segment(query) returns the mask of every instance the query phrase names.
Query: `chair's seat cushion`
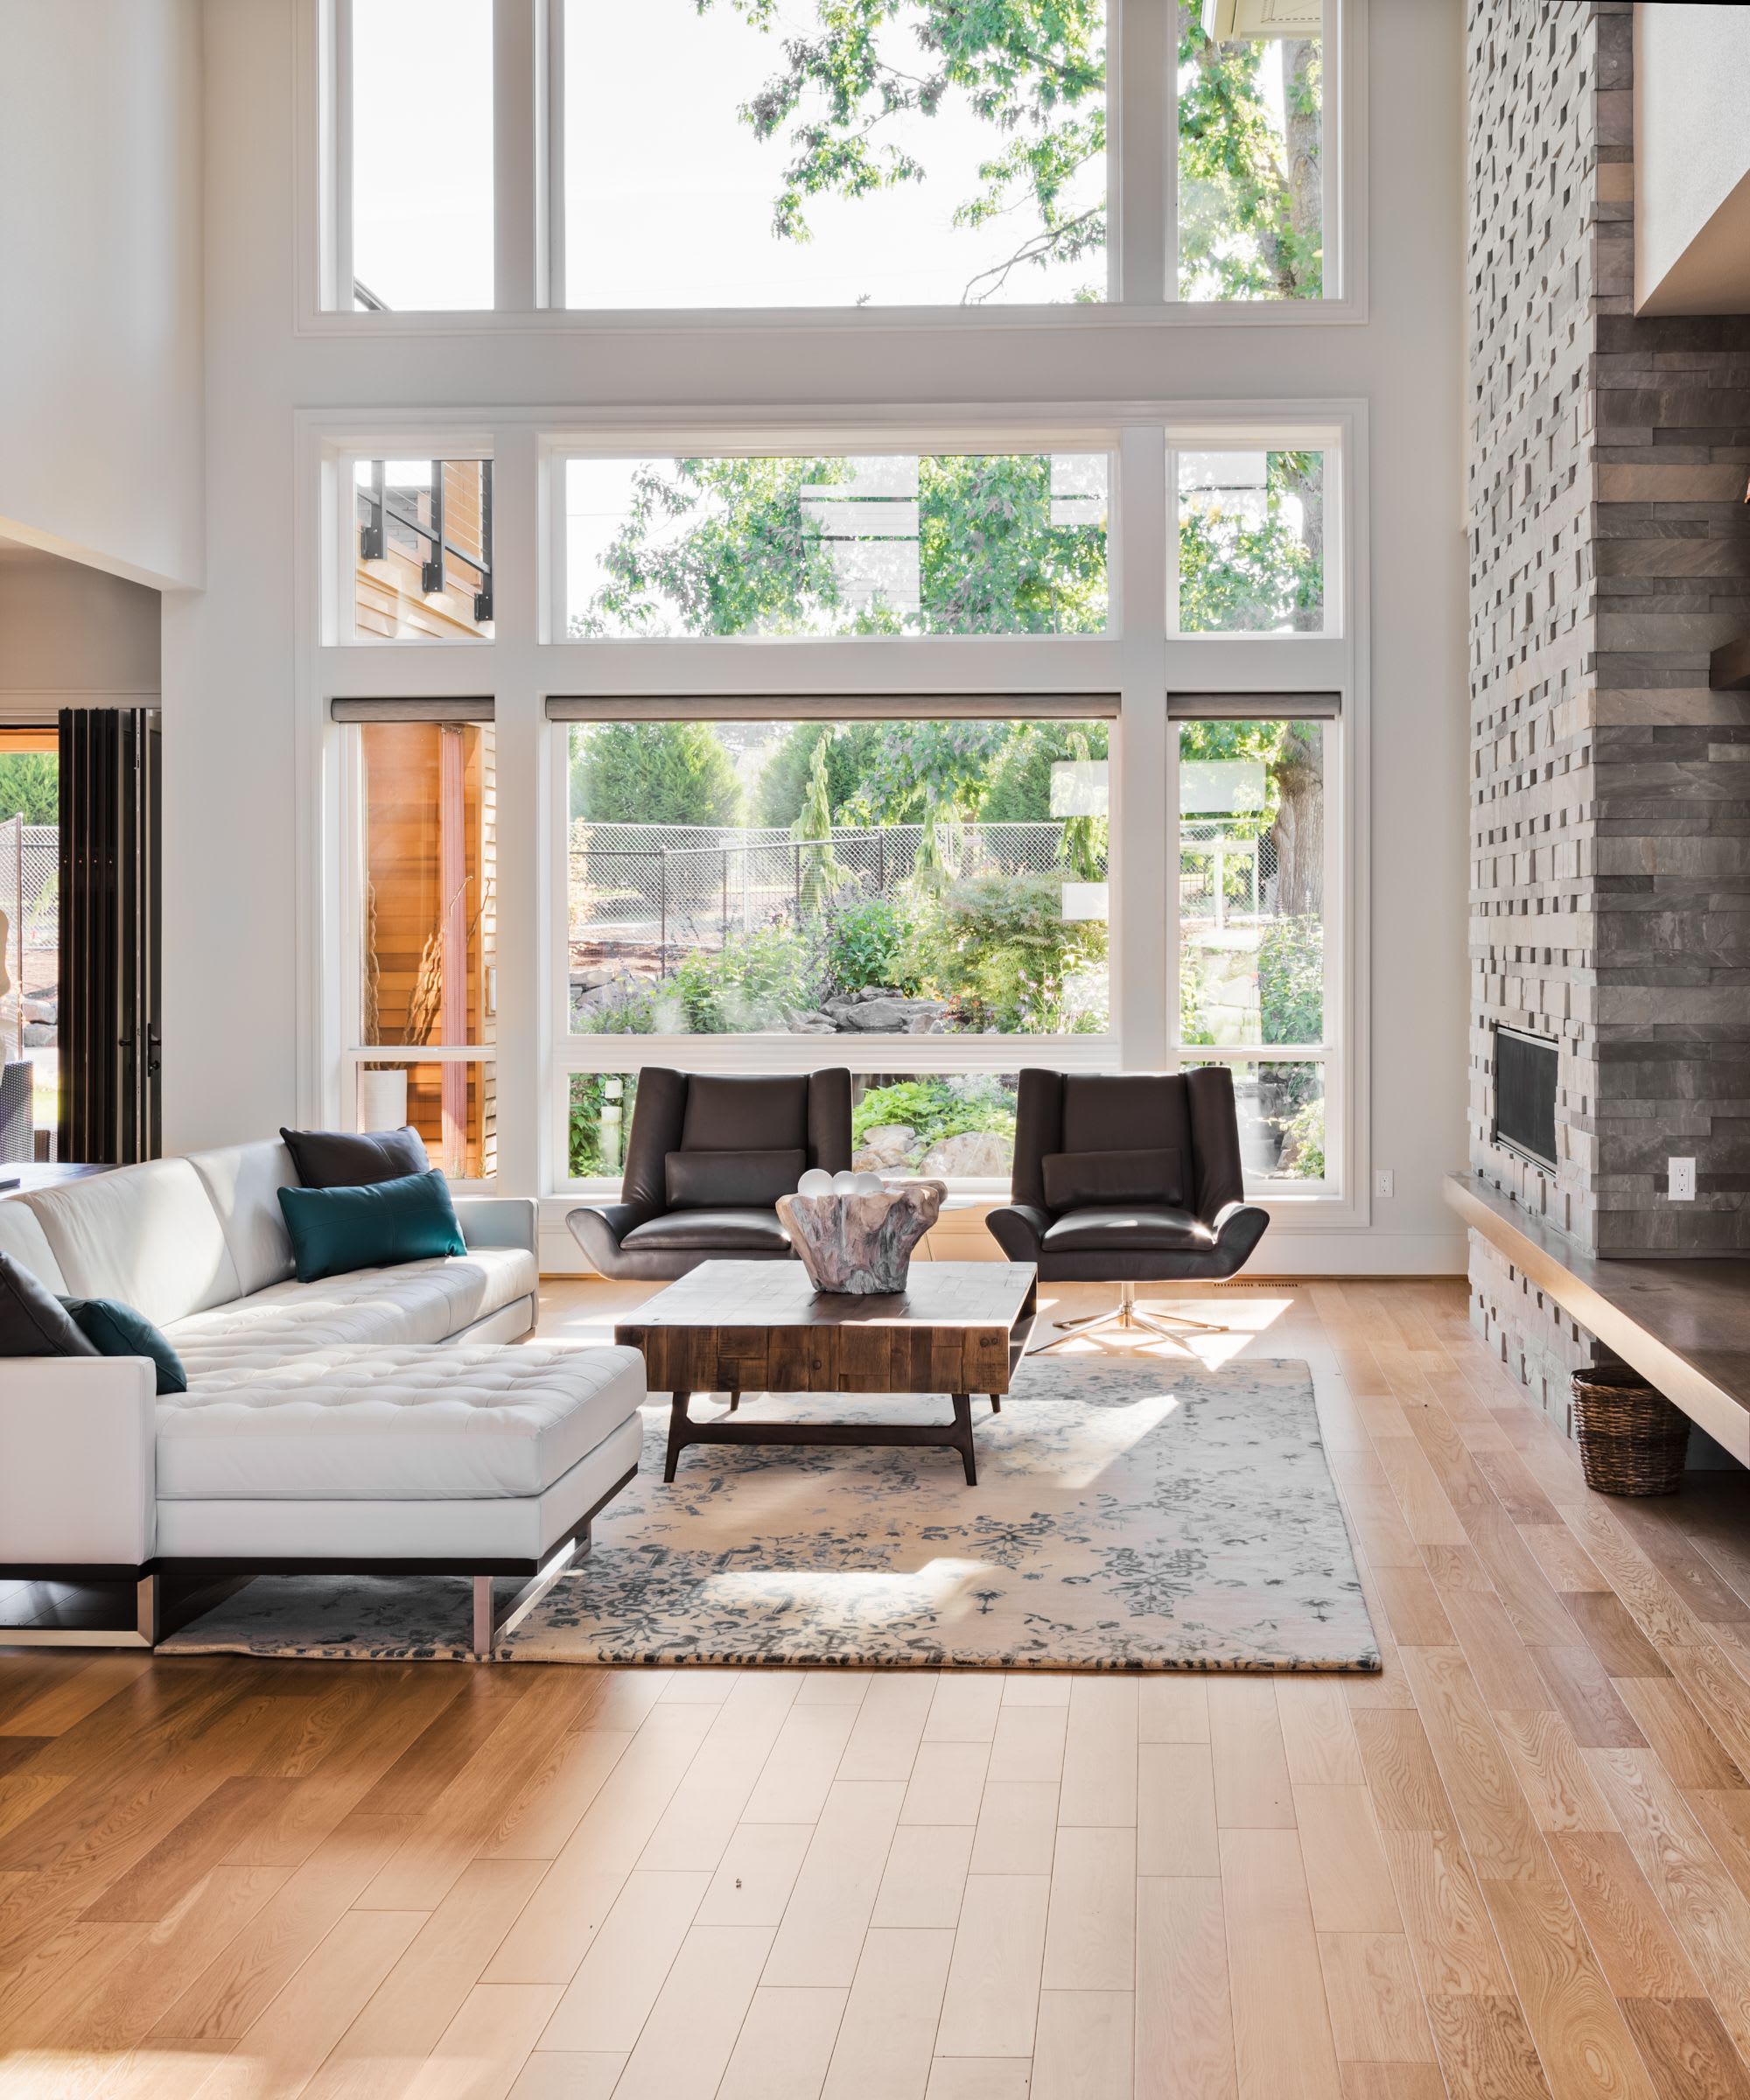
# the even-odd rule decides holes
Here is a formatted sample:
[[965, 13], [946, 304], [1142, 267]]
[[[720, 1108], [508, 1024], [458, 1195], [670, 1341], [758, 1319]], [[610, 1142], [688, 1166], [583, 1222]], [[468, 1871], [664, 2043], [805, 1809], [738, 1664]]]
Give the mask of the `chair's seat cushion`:
[[334, 1345], [437, 1343], [537, 1289], [536, 1259], [526, 1248], [479, 1247], [462, 1256], [349, 1272], [307, 1284], [289, 1280], [172, 1323], [165, 1332], [192, 1372], [200, 1368], [212, 1345], [226, 1348], [244, 1345], [284, 1351]]
[[725, 1208], [690, 1209], [662, 1214], [632, 1228], [621, 1238], [621, 1247], [629, 1250], [691, 1251], [711, 1250], [746, 1254], [788, 1253], [790, 1244], [774, 1210]]
[[536, 1495], [544, 1491], [633, 1415], [647, 1398], [643, 1359], [629, 1348], [530, 1344], [515, 1347], [315, 1348], [287, 1358], [259, 1348], [211, 1348], [191, 1376], [186, 1394], [163, 1396], [158, 1406], [157, 1465], [158, 1498], [416, 1500]]
[[1042, 1236], [1042, 1248], [1049, 1252], [1096, 1251], [1208, 1252], [1214, 1244], [1214, 1236], [1192, 1213], [1174, 1207], [1133, 1204], [1118, 1207], [1090, 1207], [1069, 1211], [1056, 1218]]

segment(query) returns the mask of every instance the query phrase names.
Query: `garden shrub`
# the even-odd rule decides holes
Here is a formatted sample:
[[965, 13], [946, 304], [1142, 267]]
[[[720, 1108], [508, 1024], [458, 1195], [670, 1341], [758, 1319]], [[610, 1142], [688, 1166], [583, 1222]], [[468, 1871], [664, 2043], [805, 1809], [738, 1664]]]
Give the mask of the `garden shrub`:
[[693, 1033], [740, 1032], [781, 1026], [787, 1012], [816, 1009], [822, 992], [821, 965], [808, 942], [781, 920], [730, 936], [718, 950], [696, 950], [683, 957], [663, 989], [662, 1003], [679, 1005], [678, 1029]]
[[1323, 921], [1316, 916], [1275, 919], [1265, 927], [1260, 943], [1257, 961], [1263, 1044], [1305, 1045], [1323, 1040]]
[[920, 975], [958, 1004], [964, 1024], [971, 1028], [1049, 1032], [1086, 1026], [1086, 1018], [1077, 1012], [1070, 980], [1104, 960], [1108, 933], [1103, 922], [1066, 922], [1061, 914], [1061, 878], [1038, 873], [984, 872], [948, 885], [920, 917], [913, 945]]
[[910, 994], [917, 990], [919, 981], [910, 948], [914, 929], [912, 920], [901, 900], [880, 894], [859, 898], [832, 911], [826, 927], [826, 966], [831, 985], [845, 994], [870, 987], [887, 988]]
[[914, 1165], [936, 1144], [947, 1138], [972, 1132], [994, 1132], [1012, 1141], [1016, 1118], [1015, 1096], [997, 1079], [981, 1075], [929, 1075], [867, 1089], [852, 1111], [853, 1145], [862, 1146], [870, 1130], [896, 1126], [909, 1127], [914, 1134], [911, 1154]]
[[621, 1075], [592, 1073], [572, 1075], [568, 1129], [569, 1172], [574, 1179], [585, 1179], [620, 1170], [620, 1162], [605, 1165], [602, 1153], [601, 1115], [607, 1099], [606, 1088], [611, 1078], [620, 1077], [622, 1089], [621, 1110], [621, 1145], [629, 1133], [638, 1083], [635, 1072]]
[[1325, 1105], [1322, 1095], [1306, 1102], [1283, 1126], [1279, 1173], [1285, 1178], [1317, 1180], [1324, 1178]]

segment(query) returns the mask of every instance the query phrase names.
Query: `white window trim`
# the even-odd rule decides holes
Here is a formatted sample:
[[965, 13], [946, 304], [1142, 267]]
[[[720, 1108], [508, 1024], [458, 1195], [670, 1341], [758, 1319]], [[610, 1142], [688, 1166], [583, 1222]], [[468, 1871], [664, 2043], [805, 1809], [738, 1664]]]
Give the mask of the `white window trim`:
[[[298, 461], [298, 649], [301, 984], [309, 988], [298, 1040], [299, 1115], [318, 1121], [340, 1116], [346, 1071], [362, 1061], [347, 1004], [346, 802], [340, 730], [327, 718], [332, 698], [493, 697], [498, 735], [500, 942], [498, 1042], [463, 1054], [499, 1062], [499, 1182], [559, 1201], [580, 1192], [563, 1173], [566, 1082], [572, 1069], [619, 1069], [634, 1040], [641, 1060], [727, 1069], [822, 1063], [821, 1038], [573, 1038], [553, 1025], [564, 1011], [564, 728], [544, 719], [548, 695], [1071, 692], [1118, 692], [1124, 763], [1115, 778], [1113, 1037], [983, 1039], [909, 1038], [830, 1046], [832, 1060], [867, 1069], [1014, 1069], [1027, 1062], [1137, 1070], [1171, 1069], [1177, 1022], [1171, 999], [1176, 788], [1168, 690], [1267, 694], [1339, 690], [1343, 724], [1326, 825], [1343, 862], [1327, 923], [1344, 979], [1326, 1073], [1327, 1114], [1340, 1134], [1341, 1193], [1259, 1183], [1254, 1196], [1287, 1229], [1364, 1228], [1370, 1222], [1368, 1089], [1370, 1003], [1362, 903], [1368, 893], [1368, 795], [1367, 413], [1362, 402], [1233, 402], [1200, 417], [1186, 402], [1134, 402], [1116, 410], [909, 410], [878, 426], [890, 448], [926, 432], [944, 449], [1042, 448], [1065, 430], [1114, 449], [1110, 629], [1103, 636], [553, 642], [541, 638], [559, 579], [552, 511], [556, 460], [580, 447], [701, 448], [710, 430], [750, 452], [797, 449], [831, 433], [837, 450], [869, 427], [869, 413], [787, 423], [770, 410], [663, 420], [529, 406], [472, 411], [466, 424], [435, 425], [429, 412], [304, 410], [296, 414]], [[1170, 579], [1167, 444], [1238, 430], [1256, 443], [1320, 432], [1344, 460], [1326, 554], [1336, 634], [1172, 638], [1166, 630]], [[338, 463], [345, 457], [429, 451], [430, 456], [494, 459], [495, 639], [365, 647], [333, 640], [341, 579]], [[1130, 914], [1168, 930], [1166, 943], [1126, 935]]]
[[1324, 209], [1325, 272], [1336, 294], [1316, 301], [1185, 301], [1166, 296], [1177, 279], [1176, 184], [1170, 0], [1109, 0], [1109, 298], [1106, 303], [948, 306], [597, 309], [564, 307], [563, 0], [494, 0], [495, 310], [361, 314], [352, 312], [350, 96], [346, 53], [351, 0], [299, 0], [295, 243], [299, 289], [295, 334], [370, 336], [541, 332], [858, 332], [1198, 327], [1316, 327], [1363, 324], [1368, 319], [1365, 123], [1369, 0], [1326, 0]]

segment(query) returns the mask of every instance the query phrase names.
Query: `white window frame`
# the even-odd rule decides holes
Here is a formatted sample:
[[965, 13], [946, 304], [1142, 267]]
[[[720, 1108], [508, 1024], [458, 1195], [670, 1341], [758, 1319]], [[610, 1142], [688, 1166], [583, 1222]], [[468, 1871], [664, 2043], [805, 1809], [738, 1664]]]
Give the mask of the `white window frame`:
[[[346, 1117], [359, 1064], [396, 1060], [357, 1042], [356, 914], [346, 871], [358, 819], [334, 699], [489, 697], [494, 704], [499, 808], [499, 995], [496, 1044], [452, 1054], [499, 1064], [499, 1184], [542, 1194], [553, 1225], [583, 1186], [566, 1179], [566, 1124], [570, 1073], [671, 1061], [700, 1069], [807, 1069], [830, 1060], [863, 1070], [1013, 1070], [1030, 1061], [1082, 1069], [1171, 1070], [1176, 1059], [1177, 736], [1167, 713], [1169, 690], [1273, 696], [1336, 691], [1342, 716], [1327, 783], [1326, 836], [1340, 864], [1327, 892], [1327, 1159], [1339, 1166], [1329, 1184], [1259, 1183], [1254, 1193], [1280, 1226], [1320, 1230], [1368, 1225], [1368, 951], [1356, 916], [1367, 890], [1368, 634], [1366, 405], [1356, 402], [1225, 402], [1217, 413], [1171, 401], [1127, 404], [1123, 410], [910, 410], [878, 425], [788, 421], [770, 412], [649, 417], [548, 408], [497, 408], [452, 426], [379, 410], [298, 412], [300, 544], [297, 570], [299, 748], [300, 967], [314, 987], [298, 1041], [299, 1113], [313, 1120]], [[565, 949], [565, 724], [545, 719], [547, 697], [687, 694], [758, 703], [784, 696], [1117, 693], [1112, 882], [1112, 1037], [890, 1038], [571, 1036]], [[1102, 635], [569, 640], [550, 639], [564, 591], [562, 462], [570, 452], [855, 451], [878, 435], [883, 450], [971, 451], [1112, 450], [1109, 628]], [[1174, 637], [1170, 450], [1242, 431], [1249, 444], [1323, 444], [1327, 456], [1326, 599], [1331, 633]], [[374, 649], [337, 640], [337, 605], [352, 581], [340, 554], [347, 459], [380, 454], [494, 459], [495, 636], [472, 643], [410, 640]]]
[[352, 310], [350, 0], [304, 0], [298, 49], [298, 333], [389, 335], [562, 330], [574, 332], [784, 330], [836, 332], [936, 327], [992, 331], [1183, 326], [1265, 327], [1356, 324], [1368, 319], [1365, 121], [1368, 0], [1325, 0], [1323, 225], [1326, 296], [1318, 300], [1188, 301], [1177, 298], [1177, 142], [1172, 0], [1109, 0], [1108, 300], [1103, 304], [830, 307], [602, 309], [564, 307], [564, 0], [494, 0], [495, 305], [488, 312], [354, 313]]

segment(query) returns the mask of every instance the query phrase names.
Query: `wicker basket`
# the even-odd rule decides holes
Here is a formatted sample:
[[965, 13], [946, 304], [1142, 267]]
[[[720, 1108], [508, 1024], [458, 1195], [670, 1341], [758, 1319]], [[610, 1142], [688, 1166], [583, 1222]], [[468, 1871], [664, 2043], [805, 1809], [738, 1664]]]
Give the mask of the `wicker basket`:
[[1597, 1492], [1620, 1495], [1652, 1495], [1675, 1493], [1681, 1488], [1690, 1426], [1683, 1412], [1628, 1368], [1599, 1367], [1572, 1375], [1573, 1420], [1586, 1483]]

